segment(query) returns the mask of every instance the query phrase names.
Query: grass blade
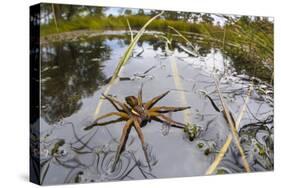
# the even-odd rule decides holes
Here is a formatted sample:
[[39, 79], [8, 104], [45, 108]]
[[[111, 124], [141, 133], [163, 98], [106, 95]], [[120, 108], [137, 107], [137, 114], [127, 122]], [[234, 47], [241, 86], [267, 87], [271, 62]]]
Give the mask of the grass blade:
[[[131, 56], [132, 53], [135, 46], [140, 38], [144, 33], [147, 26], [154, 20], [160, 16], [165, 12], [163, 10], [162, 12], [153, 17], [149, 20], [146, 23], [137, 34], [133, 39], [127, 49], [125, 53], [119, 62], [109, 83], [106, 87], [105, 91], [103, 92], [106, 96], [110, 90], [110, 89], [114, 83], [116, 83], [115, 81], [118, 76], [121, 69], [128, 61]], [[96, 109], [94, 113], [94, 117], [97, 117], [98, 113], [99, 114], [103, 101], [104, 100], [99, 100]]]
[[213, 162], [209, 167], [205, 174], [207, 175], [211, 175], [216, 169], [219, 164], [224, 157], [232, 141], [233, 136], [234, 136], [236, 144], [242, 159], [243, 165], [246, 171], [246, 172], [250, 172], [250, 168], [242, 147], [241, 147], [237, 130], [239, 127], [240, 121], [241, 121], [246, 110], [246, 107], [253, 88], [251, 85], [247, 94], [247, 98], [246, 98], [243, 106], [242, 107], [238, 117], [235, 122], [232, 122], [229, 111], [226, 105], [223, 100], [222, 96], [219, 90], [219, 87], [217, 81], [215, 81], [216, 85], [219, 95], [224, 111], [226, 117], [231, 129], [232, 133], [228, 135], [228, 136], [223, 146], [220, 150], [216, 156], [214, 161]]
[[144, 33], [147, 26], [154, 20], [163, 14], [163, 10], [162, 12], [158, 14], [152, 18], [147, 22], [146, 23], [137, 34], [134, 38], [132, 42], [130, 44], [125, 53], [119, 62], [112, 77], [110, 82], [113, 82], [117, 77], [123, 65], [127, 63], [132, 53], [135, 46], [140, 38]]
[[197, 56], [201, 56], [200, 55], [196, 49], [188, 39], [184, 36], [177, 30], [173, 27], [171, 26], [167, 26], [174, 31], [187, 42], [187, 44], [191, 46], [194, 51], [197, 55]]
[[224, 157], [232, 141], [232, 134], [229, 134], [224, 144], [216, 156], [214, 160], [210, 166], [209, 167], [205, 174], [207, 175], [211, 175], [215, 171], [217, 167], [220, 163]]
[[132, 43], [134, 38], [132, 30], [128, 19], [126, 19], [130, 33], [131, 39], [131, 43]]

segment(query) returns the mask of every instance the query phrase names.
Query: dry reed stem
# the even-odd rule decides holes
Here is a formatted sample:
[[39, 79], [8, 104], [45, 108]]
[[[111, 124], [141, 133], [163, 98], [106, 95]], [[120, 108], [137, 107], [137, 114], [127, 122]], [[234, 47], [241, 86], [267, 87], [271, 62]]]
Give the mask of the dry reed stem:
[[[207, 175], [211, 175], [216, 169], [224, 157], [232, 141], [233, 136], [231, 135], [236, 135], [236, 141], [237, 146], [241, 155], [244, 167], [247, 172], [250, 172], [250, 168], [245, 156], [242, 148], [240, 145], [239, 138], [238, 138], [237, 129], [239, 128], [240, 122], [241, 121], [246, 110], [247, 104], [249, 100], [251, 94], [252, 88], [251, 84], [247, 94], [247, 98], [245, 100], [244, 104], [241, 109], [238, 117], [234, 123], [235, 123], [235, 133], [229, 134], [224, 144], [216, 156], [214, 161], [213, 162], [209, 167], [205, 174]], [[220, 91], [219, 93], [222, 104], [224, 104], [223, 100], [221, 96], [221, 95]], [[217, 81], [216, 83], [217, 88], [219, 92]], [[238, 144], [237, 143], [237, 139], [238, 139]], [[230, 118], [230, 122], [232, 122], [231, 120]], [[242, 151], [242, 155], [241, 153]]]

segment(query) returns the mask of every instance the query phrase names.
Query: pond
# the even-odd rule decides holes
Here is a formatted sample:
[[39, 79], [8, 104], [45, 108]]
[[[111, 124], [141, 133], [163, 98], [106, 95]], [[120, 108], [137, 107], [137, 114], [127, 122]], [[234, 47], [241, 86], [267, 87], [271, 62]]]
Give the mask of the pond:
[[[117, 80], [110, 88], [107, 94], [124, 102], [127, 96], [137, 96], [138, 92], [143, 84], [143, 98], [145, 102], [169, 90], [170, 92], [155, 105], [160, 106], [173, 106], [177, 107], [190, 106], [188, 110], [170, 113], [166, 115], [174, 120], [191, 126], [198, 131], [194, 133], [194, 141], [181, 129], [176, 128], [167, 124], [154, 121], [149, 122], [142, 129], [151, 170], [148, 167], [137, 132], [133, 128], [128, 137], [125, 150], [121, 155], [115, 170], [111, 170], [112, 165], [125, 122], [119, 122], [84, 130], [84, 128], [92, 124], [97, 116], [116, 111], [114, 107], [102, 97], [120, 59], [125, 52], [130, 42], [129, 34], [121, 33], [94, 34], [75, 38], [71, 40], [47, 41], [41, 44], [41, 86], [40, 147], [41, 181], [45, 184], [110, 181], [155, 178], [182, 177], [204, 175], [231, 132], [222, 112], [218, 112], [216, 108], [222, 109], [219, 97], [213, 77], [220, 78], [220, 89], [224, 100], [236, 120], [246, 100], [249, 87], [253, 88], [247, 103], [245, 112], [240, 123], [239, 133], [240, 141], [252, 171], [262, 171], [273, 170], [273, 87], [271, 83], [261, 78], [252, 76], [241, 66], [241, 62], [234, 62], [219, 49], [211, 45], [207, 46], [196, 45], [197, 54], [191, 54], [190, 46], [180, 41], [173, 41], [168, 49], [164, 40], [155, 37], [158, 33], [148, 33], [138, 42], [131, 57], [128, 62], [122, 69]], [[242, 161], [234, 141], [214, 174], [244, 172]], [[97, 112], [98, 102], [102, 100], [102, 104]], [[249, 69], [255, 69], [253, 64]]]

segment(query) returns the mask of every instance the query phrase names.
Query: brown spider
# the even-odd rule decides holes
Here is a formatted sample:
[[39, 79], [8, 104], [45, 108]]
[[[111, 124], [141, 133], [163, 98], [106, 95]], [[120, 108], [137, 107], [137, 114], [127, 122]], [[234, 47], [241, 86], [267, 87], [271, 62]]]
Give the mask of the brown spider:
[[[139, 91], [137, 97], [133, 96], [128, 96], [125, 98], [126, 102], [121, 102], [114, 98], [110, 96], [102, 94], [104, 98], [108, 100], [115, 108], [119, 112], [114, 112], [108, 113], [97, 118], [92, 125], [86, 127], [85, 130], [88, 130], [96, 126], [104, 126], [113, 123], [124, 121], [127, 121], [123, 129], [119, 144], [113, 165], [112, 166], [112, 170], [113, 172], [122, 152], [124, 151], [127, 139], [129, 135], [131, 128], [134, 127], [136, 131], [141, 142], [144, 153], [149, 169], [152, 170], [149, 162], [144, 140], [144, 136], [141, 129], [143, 127], [152, 120], [154, 120], [158, 122], [165, 123], [171, 126], [178, 128], [184, 128], [185, 124], [175, 121], [168, 117], [162, 114], [173, 112], [181, 111], [191, 108], [189, 107], [180, 107], [160, 106], [152, 107], [170, 92], [168, 91], [160, 95], [153, 98], [145, 103], [143, 103], [142, 98], [142, 84]], [[110, 117], [112, 116], [118, 116], [119, 118], [114, 120], [102, 122], [98, 122], [99, 120]]]

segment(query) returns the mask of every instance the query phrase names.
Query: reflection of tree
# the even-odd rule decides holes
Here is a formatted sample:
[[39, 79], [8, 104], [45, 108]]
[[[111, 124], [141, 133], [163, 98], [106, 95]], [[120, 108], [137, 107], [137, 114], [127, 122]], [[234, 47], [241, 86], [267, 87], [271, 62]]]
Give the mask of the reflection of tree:
[[[157, 50], [161, 49], [161, 51], [165, 51], [166, 44], [164, 40], [158, 40], [155, 38], [149, 38], [149, 40], [147, 41], [149, 45], [153, 47], [153, 50], [157, 51]], [[186, 48], [190, 48], [190, 45], [189, 45], [182, 41], [178, 40], [174, 40], [169, 47], [172, 51], [176, 50], [179, 52], [183, 52], [183, 50], [179, 47], [179, 43]], [[207, 44], [208, 45], [200, 44], [200, 45], [197, 43], [193, 41], [192, 40], [193, 44], [200, 46], [199, 50], [198, 51], [201, 56], [205, 56], [210, 53], [211, 49], [213, 48], [211, 45]], [[142, 46], [142, 45], [144, 41], [142, 39], [138, 41], [138, 46]], [[191, 51], [194, 49], [190, 49]]]
[[42, 53], [42, 67], [41, 69], [42, 73], [41, 77], [42, 87], [41, 86], [42, 96], [41, 100], [42, 104], [42, 110], [41, 115], [48, 123], [54, 123], [60, 120], [61, 118], [70, 116], [80, 108], [82, 104], [81, 102], [81, 98], [92, 95], [105, 78], [101, 70], [103, 61], [109, 58], [110, 52], [110, 48], [104, 44], [103, 40], [95, 40], [95, 41], [71, 43], [50, 44], [45, 47]]

